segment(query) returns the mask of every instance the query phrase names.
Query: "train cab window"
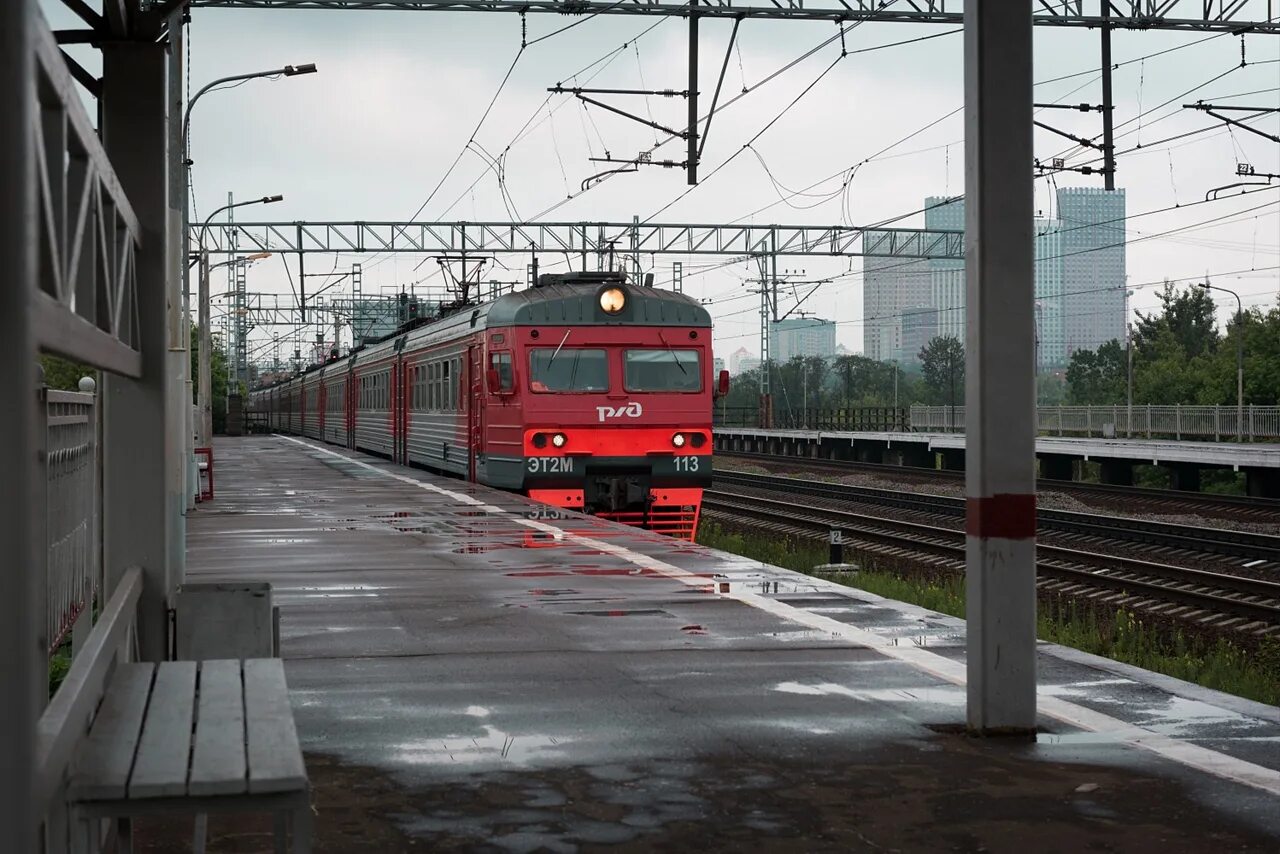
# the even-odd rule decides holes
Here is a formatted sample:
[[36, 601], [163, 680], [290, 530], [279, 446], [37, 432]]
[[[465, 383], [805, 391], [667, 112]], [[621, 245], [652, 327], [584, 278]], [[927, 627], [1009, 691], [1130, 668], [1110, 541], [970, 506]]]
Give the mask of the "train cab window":
[[490, 369], [498, 374], [498, 390], [505, 392], [514, 390], [514, 373], [511, 353], [507, 351], [490, 353]]
[[533, 392], [603, 392], [609, 389], [608, 365], [606, 351], [598, 349], [562, 348], [541, 348], [530, 351], [530, 384]]
[[696, 392], [701, 390], [702, 382], [699, 353], [696, 349], [662, 349], [626, 350], [624, 357], [624, 385], [627, 392]]

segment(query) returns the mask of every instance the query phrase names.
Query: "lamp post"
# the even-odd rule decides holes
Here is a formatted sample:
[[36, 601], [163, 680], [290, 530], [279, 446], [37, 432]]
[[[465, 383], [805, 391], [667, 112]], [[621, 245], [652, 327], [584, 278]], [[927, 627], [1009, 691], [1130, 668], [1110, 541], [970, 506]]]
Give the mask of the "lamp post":
[[204, 247], [204, 239], [211, 220], [220, 213], [235, 208], [255, 204], [268, 204], [281, 201], [284, 196], [274, 195], [227, 205], [214, 210], [201, 226], [198, 239], [200, 266], [199, 293], [198, 396], [198, 406], [200, 414], [200, 441], [203, 446], [208, 446], [212, 439], [211, 375], [210, 354], [210, 299], [208, 254]]
[[1217, 290], [1232, 295], [1236, 299], [1238, 308], [1236, 318], [1237, 366], [1237, 442], [1243, 442], [1243, 348], [1244, 336], [1242, 302], [1239, 294], [1232, 290], [1212, 285], [1207, 280], [1198, 285], [1207, 290]]
[[[319, 70], [313, 62], [296, 66], [288, 65], [280, 68], [229, 76], [217, 79], [202, 87], [188, 102], [184, 111], [181, 138], [182, 165], [181, 198], [182, 286], [183, 316], [188, 329], [190, 325], [190, 247], [189, 243], [190, 207], [186, 174], [192, 163], [189, 154], [189, 128], [192, 109], [200, 98], [220, 85], [260, 78], [289, 77], [315, 73]], [[186, 382], [185, 397], [187, 402], [186, 437], [189, 470], [194, 471], [193, 431], [190, 419], [190, 378], [189, 367], [183, 367]], [[208, 353], [207, 298], [201, 306], [201, 331], [200, 335], [201, 363], [207, 365]], [[205, 391], [201, 399], [201, 422], [208, 425], [208, 387], [206, 374], [202, 373]], [[211, 431], [201, 430], [201, 444], [207, 446], [211, 440]], [[189, 346], [184, 335], [184, 349]]]

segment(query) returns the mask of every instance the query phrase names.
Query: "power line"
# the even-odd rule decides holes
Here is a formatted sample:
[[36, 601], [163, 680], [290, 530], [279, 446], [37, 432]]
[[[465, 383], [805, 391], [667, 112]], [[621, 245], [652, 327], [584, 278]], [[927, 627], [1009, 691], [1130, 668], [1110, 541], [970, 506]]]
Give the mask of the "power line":
[[[1207, 272], [1176, 278], [1165, 277], [1160, 279], [1136, 284], [1127, 284], [1120, 288], [1104, 287], [1036, 297], [1040, 300], [1056, 299], [1119, 290], [1139, 290], [1171, 283], [1191, 282], [1202, 281], [1206, 278], [1223, 278], [1242, 274], [1280, 270], [1280, 264], [1266, 267], [1256, 267], [1236, 270]], [[955, 306], [898, 312], [889, 314], [868, 316], [846, 321], [830, 321], [839, 326], [857, 326], [873, 321], [902, 319], [907, 316], [925, 313], [942, 314], [962, 311], [967, 308], [965, 302]], [[735, 340], [757, 336], [758, 332], [753, 331], [730, 336], [717, 336], [720, 341]], [[1271, 291], [1243, 292], [1241, 297], [1268, 295]], [[727, 317], [751, 313], [755, 309], [746, 309]], [[1100, 316], [1099, 312], [1087, 316]]]

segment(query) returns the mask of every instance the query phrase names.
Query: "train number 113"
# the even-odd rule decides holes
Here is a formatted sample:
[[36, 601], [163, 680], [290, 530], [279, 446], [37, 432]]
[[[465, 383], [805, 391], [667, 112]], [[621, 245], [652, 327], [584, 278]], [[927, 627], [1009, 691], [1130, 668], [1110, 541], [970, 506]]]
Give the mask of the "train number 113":
[[675, 471], [679, 472], [695, 472], [699, 471], [699, 464], [700, 458], [697, 456], [690, 455], [686, 456], [674, 456]]

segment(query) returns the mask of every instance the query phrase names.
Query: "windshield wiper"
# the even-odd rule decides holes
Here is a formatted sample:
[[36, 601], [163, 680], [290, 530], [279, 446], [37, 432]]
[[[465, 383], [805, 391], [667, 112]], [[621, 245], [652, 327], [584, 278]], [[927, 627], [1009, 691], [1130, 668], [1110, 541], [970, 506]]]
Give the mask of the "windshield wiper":
[[563, 347], [571, 332], [571, 329], [566, 331], [566, 332], [560, 343], [554, 351], [552, 356], [549, 360], [546, 367], [549, 369]]
[[659, 335], [660, 339], [672, 356], [676, 364], [685, 375], [689, 374], [687, 370], [680, 361], [677, 353], [666, 340], [664, 335], [659, 329]]

